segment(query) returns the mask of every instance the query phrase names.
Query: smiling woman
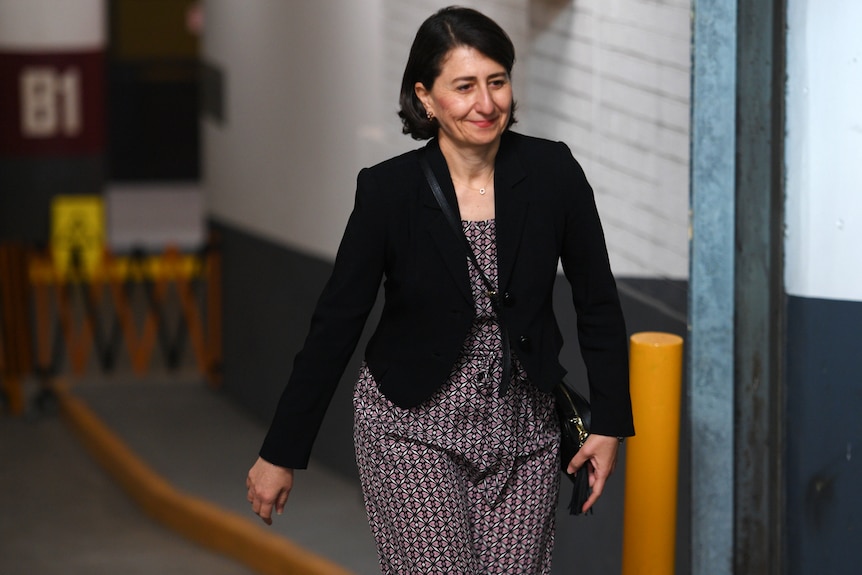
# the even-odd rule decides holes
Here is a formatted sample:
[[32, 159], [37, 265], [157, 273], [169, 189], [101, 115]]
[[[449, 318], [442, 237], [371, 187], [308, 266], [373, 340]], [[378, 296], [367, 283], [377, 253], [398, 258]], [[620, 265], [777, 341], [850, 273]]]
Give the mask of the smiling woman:
[[[567, 468], [587, 472], [592, 493], [582, 509], [586, 512], [598, 499], [615, 464], [620, 437], [634, 434], [628, 382], [628, 340], [592, 191], [566, 145], [515, 134], [511, 72], [515, 57], [511, 40], [497, 24], [474, 9], [446, 8], [427, 19], [416, 34], [402, 81], [400, 114], [406, 135], [431, 140], [424, 147], [359, 172], [356, 200], [331, 276], [316, 307], [311, 326], [247, 484], [247, 500], [266, 523], [283, 510], [293, 484], [294, 469], [305, 467], [328, 403], [353, 351], [384, 279], [385, 299], [380, 321], [371, 337], [354, 388], [354, 443], [367, 512], [384, 574], [549, 574], [559, 486], [560, 436], [552, 392], [565, 373], [559, 359], [563, 342], [551, 302], [560, 261], [570, 285], [579, 320], [578, 335], [593, 394], [592, 433]], [[462, 224], [449, 227], [421, 166], [427, 167]], [[465, 257], [465, 243], [476, 258]]]
[[451, 151], [463, 147], [483, 147], [498, 142], [503, 131], [507, 129], [513, 100], [512, 90], [507, 71], [500, 64], [471, 47], [457, 47], [447, 54], [440, 74], [431, 87], [427, 87], [421, 82], [416, 82], [415, 87], [416, 94], [426, 111], [426, 117], [431, 120], [436, 119], [439, 125], [438, 136], [442, 149]]
[[[424, 103], [420, 100], [415, 88], [420, 84], [428, 90], [432, 89], [445, 63], [457, 48], [464, 48], [477, 53], [501, 66], [509, 81], [515, 60], [514, 46], [506, 33], [496, 23], [477, 12], [463, 9], [458, 16], [457, 26], [453, 26], [453, 18], [441, 17], [446, 12], [452, 17], [457, 11], [445, 8], [435, 16], [425, 21], [418, 31], [410, 52], [402, 80], [400, 98], [401, 109], [399, 113], [403, 123], [403, 132], [420, 141], [437, 135], [437, 127], [427, 113]], [[516, 104], [512, 102], [506, 127], [511, 127], [516, 121], [514, 114]]]

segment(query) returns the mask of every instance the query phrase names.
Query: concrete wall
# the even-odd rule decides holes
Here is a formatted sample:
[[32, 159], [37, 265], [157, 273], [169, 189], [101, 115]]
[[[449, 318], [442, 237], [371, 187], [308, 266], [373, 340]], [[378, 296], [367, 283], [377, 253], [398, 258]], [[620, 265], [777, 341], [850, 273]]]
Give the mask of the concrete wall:
[[570, 2], [543, 0], [531, 3], [530, 22], [531, 49], [526, 60], [528, 83], [524, 105], [531, 132], [569, 143], [595, 187], [615, 273], [624, 276], [686, 278], [688, 271], [688, 208], [690, 32], [690, 2], [686, 0], [577, 0]]
[[209, 0], [205, 5], [204, 62], [223, 73], [223, 122], [204, 122], [204, 177], [209, 216], [283, 245], [326, 259], [334, 255], [351, 206], [356, 174], [361, 167], [384, 157], [374, 153], [374, 132], [365, 126], [376, 121], [383, 101], [380, 97], [380, 2], [336, 0], [309, 2]]

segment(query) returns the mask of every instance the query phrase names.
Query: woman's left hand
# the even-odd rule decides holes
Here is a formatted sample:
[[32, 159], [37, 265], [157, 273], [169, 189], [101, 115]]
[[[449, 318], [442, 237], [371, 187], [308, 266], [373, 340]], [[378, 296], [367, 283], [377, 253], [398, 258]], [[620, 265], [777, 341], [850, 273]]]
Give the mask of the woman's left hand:
[[615, 437], [591, 434], [569, 464], [567, 469], [567, 473], [575, 473], [581, 470], [586, 470], [589, 474], [589, 484], [591, 488], [591, 494], [582, 508], [582, 512], [589, 510], [602, 494], [606, 481], [613, 472], [615, 467], [620, 441]]

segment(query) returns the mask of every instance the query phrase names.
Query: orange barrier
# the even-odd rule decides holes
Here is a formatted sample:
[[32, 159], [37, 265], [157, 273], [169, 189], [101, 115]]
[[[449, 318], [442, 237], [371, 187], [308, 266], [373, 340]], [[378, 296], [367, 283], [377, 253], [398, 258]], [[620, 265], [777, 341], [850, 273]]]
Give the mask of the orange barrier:
[[[200, 254], [182, 254], [175, 248], [169, 248], [157, 255], [136, 254], [118, 258], [106, 252], [98, 265], [86, 270], [76, 266], [76, 257], [70, 258], [72, 265], [62, 269], [55, 265], [49, 253], [33, 254], [29, 262], [29, 280], [34, 294], [37, 371], [48, 376], [56, 375], [60, 368], [65, 350], [71, 372], [76, 375], [85, 374], [94, 355], [102, 370], [112, 370], [120, 350], [126, 350], [134, 373], [143, 375], [150, 369], [156, 348], [160, 345], [168, 367], [176, 367], [182, 354], [182, 345], [187, 342], [190, 346], [198, 369], [213, 386], [220, 383], [221, 344], [220, 253], [210, 247]], [[166, 318], [164, 311], [172, 293], [179, 308], [175, 318]], [[132, 299], [134, 290], [145, 294], [145, 308], [142, 312]], [[204, 293], [196, 295], [196, 287], [201, 287]], [[169, 319], [176, 324], [172, 334]]]
[[683, 339], [677, 335], [655, 332], [635, 333], [631, 338], [631, 389], [636, 435], [627, 441], [626, 452], [625, 501], [622, 574], [627, 575], [673, 574], [675, 566], [675, 556], [681, 391], [683, 348]]
[[10, 413], [19, 414], [24, 411], [25, 403], [21, 380], [32, 369], [31, 344], [26, 267], [27, 249], [20, 244], [7, 243], [0, 246], [0, 385], [0, 390]]

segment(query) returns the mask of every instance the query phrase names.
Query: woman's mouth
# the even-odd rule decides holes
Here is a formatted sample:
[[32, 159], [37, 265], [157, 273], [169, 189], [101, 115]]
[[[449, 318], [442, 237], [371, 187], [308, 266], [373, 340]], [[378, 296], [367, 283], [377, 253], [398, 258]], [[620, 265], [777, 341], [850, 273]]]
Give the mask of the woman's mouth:
[[496, 125], [496, 121], [493, 119], [485, 119], [481, 120], [477, 120], [471, 121], [475, 126], [479, 128], [488, 128], [492, 127]]

